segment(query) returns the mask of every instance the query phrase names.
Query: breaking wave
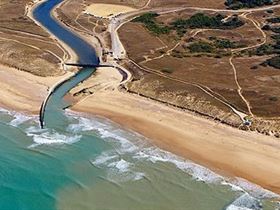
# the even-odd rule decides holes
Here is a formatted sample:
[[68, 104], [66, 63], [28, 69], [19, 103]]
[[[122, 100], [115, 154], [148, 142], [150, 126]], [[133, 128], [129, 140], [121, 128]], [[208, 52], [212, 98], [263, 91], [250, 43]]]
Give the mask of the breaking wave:
[[0, 108], [0, 113], [4, 113], [7, 114], [13, 118], [10, 122], [9, 125], [16, 127], [17, 127], [22, 124], [30, 120], [36, 120], [37, 118], [38, 117], [34, 116], [27, 115], [23, 113], [12, 111], [2, 108]]
[[137, 168], [136, 163], [140, 161], [144, 162], [148, 161], [152, 163], [162, 162], [172, 164], [181, 170], [192, 176], [194, 179], [208, 183], [215, 183], [230, 186], [232, 190], [240, 192], [243, 194], [230, 205], [225, 210], [247, 210], [249, 209], [260, 210], [260, 199], [269, 198], [279, 198], [279, 196], [271, 192], [240, 178], [230, 179], [225, 178], [206, 168], [191, 161], [186, 160], [171, 153], [158, 148], [151, 145], [146, 138], [134, 132], [125, 130], [108, 120], [96, 117], [90, 119], [80, 116], [73, 112], [65, 112], [72, 123], [67, 127], [66, 132], [61, 133], [51, 129], [40, 129], [36, 122], [38, 118], [1, 109], [0, 112], [11, 115], [13, 119], [8, 123], [13, 126], [18, 126], [26, 122], [30, 125], [25, 131], [28, 136], [32, 137], [33, 143], [28, 147], [31, 148], [41, 145], [51, 145], [72, 144], [80, 140], [84, 134], [96, 135], [113, 145], [114, 150], [105, 151], [100, 155], [90, 160], [91, 164], [95, 167], [100, 167], [106, 169], [108, 179], [122, 182], [132, 180], [136, 181], [148, 176]]
[[[257, 207], [258, 199], [271, 198], [279, 198], [279, 195], [251, 183], [246, 180], [240, 178], [228, 179], [217, 174], [209, 169], [188, 160], [186, 160], [176, 155], [153, 146], [148, 143], [149, 141], [144, 137], [134, 132], [122, 129], [110, 121], [98, 118], [94, 118], [90, 119], [79, 116], [73, 112], [69, 112], [69, 116], [74, 118], [79, 122], [69, 126], [68, 131], [72, 130], [77, 133], [88, 131], [93, 131], [99, 134], [99, 136], [105, 140], [118, 145], [119, 146], [114, 147], [114, 151], [105, 152], [90, 162], [97, 167], [107, 167], [109, 174], [114, 173], [118, 173], [123, 174], [129, 171], [132, 173], [134, 166], [131, 162], [142, 161], [149, 161], [153, 163], [160, 162], [164, 162], [174, 164], [179, 169], [191, 175], [194, 179], [208, 183], [212, 183], [226, 185], [232, 188], [232, 190], [247, 194], [239, 198], [239, 202], [246, 203], [245, 200], [252, 203]], [[237, 205], [237, 202], [230, 207], [230, 205], [227, 210], [232, 210], [233, 208], [242, 210], [253, 209], [258, 209], [249, 205]], [[125, 155], [127, 155], [133, 159], [129, 162], [121, 158]], [[143, 178], [146, 174], [141, 174], [139, 177]], [[133, 172], [137, 174], [142, 172]]]
[[96, 167], [100, 167], [108, 169], [107, 170], [107, 179], [108, 179], [115, 182], [124, 182], [132, 180], [136, 181], [141, 179], [145, 177], [145, 173], [135, 171], [135, 169], [134, 164], [120, 157], [112, 152], [104, 152], [94, 160], [91, 161], [92, 165]]
[[58, 145], [65, 144], [72, 144], [79, 141], [81, 139], [82, 135], [64, 134], [59, 133], [56, 131], [52, 129], [48, 130], [49, 129], [42, 129], [35, 127], [29, 127], [26, 131], [27, 135], [33, 138], [33, 144], [28, 147], [31, 148], [41, 145], [49, 145], [54, 144]]
[[27, 121], [31, 119], [32, 119], [34, 118], [20, 113], [16, 113], [15, 115], [14, 113], [14, 119], [10, 122], [10, 126], [11, 125], [16, 127]]
[[226, 210], [262, 210], [262, 206], [260, 201], [257, 199], [251, 196], [247, 193], [245, 193], [239, 197], [226, 208]]

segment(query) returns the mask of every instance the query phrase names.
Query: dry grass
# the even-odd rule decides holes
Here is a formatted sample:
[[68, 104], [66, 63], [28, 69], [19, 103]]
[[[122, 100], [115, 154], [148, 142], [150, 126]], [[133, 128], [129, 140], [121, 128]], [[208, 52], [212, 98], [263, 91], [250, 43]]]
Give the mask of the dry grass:
[[86, 4], [91, 5], [89, 4], [96, 3], [112, 4], [123, 5], [128, 6], [136, 8], [140, 8], [144, 6], [145, 6], [145, 4], [149, 1], [147, 0], [86, 0]]
[[43, 76], [58, 75], [62, 73], [62, 71], [59, 67], [60, 60], [57, 57], [63, 58], [64, 52], [56, 45], [57, 43], [50, 38], [48, 33], [46, 32], [25, 15], [25, 10], [26, 4], [30, 3], [30, 0], [17, 1], [7, 0], [1, 1], [0, 14], [0, 47], [1, 63], [7, 65], [38, 75]]
[[[181, 43], [175, 50], [179, 53], [180, 57], [174, 57], [167, 54], [161, 58], [155, 59], [160, 54], [156, 49], [157, 38], [149, 32], [145, 30], [135, 23], [129, 23], [122, 27], [120, 31], [120, 36], [130, 58], [135, 61], [148, 70], [157, 72], [179, 80], [184, 81], [180, 84], [171, 79], [161, 78], [152, 72], [139, 73], [143, 70], [137, 69], [140, 78], [143, 77], [144, 79], [132, 82], [130, 85], [135, 92], [139, 87], [139, 92], [147, 94], [156, 99], [162, 98], [161, 94], [166, 91], [174, 94], [174, 98], [179, 97], [185, 90], [193, 97], [193, 101], [203, 101], [203, 103], [208, 104], [209, 111], [207, 112], [203, 106], [191, 106], [195, 111], [210, 113], [214, 106], [215, 107], [228, 113], [225, 108], [225, 104], [217, 103], [213, 98], [205, 97], [205, 92], [198, 92], [191, 89], [184, 82], [194, 84], [198, 84], [204, 87], [209, 88], [221, 99], [228, 102], [239, 110], [248, 113], [247, 106], [238, 94], [233, 72], [232, 68], [229, 63], [230, 55], [220, 58], [204, 54], [196, 56], [185, 53], [183, 46], [194, 31], [190, 31], [181, 39]], [[267, 57], [247, 57], [245, 56], [232, 59], [237, 69], [237, 76], [244, 96], [249, 102], [252, 108], [253, 115], [258, 118], [274, 118], [280, 116], [280, 98], [278, 99], [280, 92], [279, 88], [280, 83], [279, 72], [280, 71], [272, 68], [259, 66], [266, 58]], [[211, 30], [200, 32], [195, 36], [195, 40], [206, 40], [210, 37], [214, 37], [228, 39], [249, 46], [253, 46], [261, 42], [263, 38], [261, 33], [250, 20], [244, 19], [246, 25], [232, 30]], [[195, 11], [188, 10], [181, 12], [159, 16], [157, 20], [168, 24], [179, 17], [186, 18], [197, 12]], [[249, 18], [254, 18], [263, 25], [268, 15], [264, 12], [260, 12], [248, 15]], [[160, 36], [159, 38], [166, 43], [171, 43], [170, 39], [175, 36], [171, 35], [169, 36]], [[137, 38], [125, 35], [132, 34], [132, 30], [139, 37]], [[155, 83], [153, 80], [155, 76], [161, 82]], [[258, 65], [258, 70], [253, 70], [252, 67]], [[149, 41], [143, 42], [138, 42], [139, 39]], [[176, 103], [171, 98], [168, 102]], [[191, 103], [186, 103], [185, 106], [189, 107]], [[143, 62], [147, 57], [151, 59]]]
[[152, 0], [150, 6], [153, 7], [172, 7], [189, 6], [193, 7], [210, 8], [217, 8], [222, 9], [220, 8], [225, 8], [224, 1], [225, 0], [206, 0], [208, 1], [200, 0], [161, 0]]
[[[125, 28], [121, 28], [120, 31], [120, 38], [125, 46], [127, 50], [128, 54], [128, 56], [137, 62], [143, 61], [145, 55], [155, 54], [156, 49], [164, 47], [163, 43], [158, 39], [154, 36], [147, 32], [145, 28], [142, 25], [138, 24], [128, 23]], [[133, 43], [138, 43], [136, 44], [131, 44]]]
[[[180, 39], [175, 34], [155, 36], [148, 31], [140, 23], [128, 23], [119, 29], [120, 38], [127, 51], [128, 57], [148, 70], [144, 71], [130, 63], [126, 63], [127, 68], [133, 73], [135, 79], [127, 85], [130, 91], [179, 107], [195, 111], [238, 127], [241, 122], [228, 106], [221, 102], [221, 100], [233, 106], [244, 113], [248, 113], [248, 108], [238, 93], [232, 67], [229, 65], [230, 50], [220, 58], [215, 58], [215, 54], [193, 54], [185, 53], [185, 46], [189, 41], [190, 36], [197, 30], [190, 30]], [[266, 133], [273, 128], [277, 128], [278, 124], [274, 119], [279, 115], [279, 102], [276, 98], [279, 94], [279, 78], [275, 70], [259, 67], [257, 71], [250, 68], [260, 63], [266, 58], [258, 57], [251, 58], [246, 57], [242, 58], [234, 58], [233, 61], [236, 65], [238, 80], [242, 88], [242, 93], [251, 104], [254, 115], [267, 120], [264, 127], [258, 117], [252, 129], [261, 130]], [[109, 43], [108, 35], [105, 31], [108, 22], [94, 17], [89, 17], [80, 13], [89, 5], [93, 3], [104, 3], [124, 5], [139, 8], [145, 5], [146, 1], [96, 0], [76, 1], [72, 0], [61, 8], [61, 17], [64, 22], [78, 30], [89, 33], [96, 32], [105, 37]], [[250, 20], [243, 18], [244, 26], [231, 30], [208, 30], [195, 34], [195, 40], [209, 40], [210, 36], [219, 39], [228, 39], [247, 46], [252, 46], [261, 42], [263, 38], [261, 33]], [[224, 1], [192, 1], [178, 0], [172, 1], [152, 0], [149, 7], [181, 7], [185, 6], [215, 8], [224, 8]], [[192, 9], [158, 16], [157, 20], [165, 24], [169, 24], [177, 18], [187, 18], [200, 11]], [[268, 15], [265, 11], [249, 14], [248, 18], [254, 18], [263, 25]], [[174, 50], [181, 56], [175, 57], [172, 51], [168, 54], [168, 50], [179, 44]], [[206, 93], [199, 87], [211, 92], [212, 96]], [[214, 15], [217, 13], [210, 11], [206, 14]], [[223, 15], [233, 15], [228, 12], [223, 12]], [[266, 41], [271, 42], [270, 37]], [[164, 55], [158, 59], [152, 59]], [[275, 11], [275, 16], [279, 13]]]

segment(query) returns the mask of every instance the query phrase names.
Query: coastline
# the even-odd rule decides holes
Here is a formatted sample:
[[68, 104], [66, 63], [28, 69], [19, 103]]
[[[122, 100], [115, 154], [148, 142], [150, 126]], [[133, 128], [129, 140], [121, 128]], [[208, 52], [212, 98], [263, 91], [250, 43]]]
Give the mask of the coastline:
[[[277, 168], [280, 157], [278, 151], [280, 147], [280, 143], [277, 139], [258, 134], [251, 132], [246, 132], [221, 124], [216, 124], [213, 120], [208, 120], [190, 113], [174, 109], [151, 100], [139, 96], [118, 91], [116, 88], [106, 88], [96, 92], [77, 103], [72, 110], [105, 117], [125, 127], [135, 131], [151, 139], [157, 146], [203, 165], [226, 176], [233, 177], [241, 177], [279, 194], [280, 192], [280, 185], [277, 181], [280, 175], [280, 167]], [[51, 86], [61, 80], [68, 77], [68, 73], [60, 77], [49, 78], [40, 78], [22, 71], [8, 69], [8, 71], [0, 71], [0, 77], [2, 88], [2, 92], [7, 95], [0, 100], [1, 106], [32, 113], [38, 113], [41, 103], [45, 98]], [[71, 59], [76, 58], [71, 49], [62, 42], [62, 46], [71, 54]], [[6, 80], [8, 74], [14, 79]], [[83, 36], [79, 37], [89, 40]], [[26, 83], [21, 81], [26, 79]]]
[[280, 194], [280, 184], [278, 181], [280, 174], [279, 162], [280, 158], [279, 147], [280, 149], [280, 142], [275, 138], [251, 132], [242, 131], [195, 115], [184, 111], [175, 109], [154, 101], [135, 95], [114, 89], [99, 90], [77, 103], [71, 110], [89, 114], [87, 113], [107, 118], [124, 127], [137, 132], [150, 139], [155, 144], [161, 148], [193, 161], [214, 171], [226, 177], [239, 177], [247, 180], [273, 192]]

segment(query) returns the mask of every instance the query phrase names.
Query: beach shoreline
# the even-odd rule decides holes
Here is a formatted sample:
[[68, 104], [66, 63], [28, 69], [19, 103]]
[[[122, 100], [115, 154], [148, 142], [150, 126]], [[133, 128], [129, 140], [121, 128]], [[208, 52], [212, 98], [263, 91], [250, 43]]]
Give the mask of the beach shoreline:
[[[259, 134], [255, 132], [242, 131], [231, 127], [193, 114], [188, 112], [173, 108], [143, 97], [114, 89], [110, 89], [103, 90], [99, 90], [79, 102], [70, 109], [74, 111], [104, 117], [109, 119], [123, 127], [130, 129], [150, 139], [152, 143], [161, 148], [206, 167], [226, 177], [239, 177], [247, 180], [273, 192], [280, 194], [280, 184], [277, 180], [280, 175], [280, 167], [277, 168], [280, 157], [279, 151], [280, 143], [276, 138]], [[102, 70], [97, 73], [102, 74]]]
[[[170, 107], [146, 98], [125, 92], [109, 86], [95, 92], [79, 101], [71, 110], [80, 112], [105, 117], [122, 126], [137, 132], [149, 138], [154, 144], [163, 149], [169, 151], [207, 167], [225, 176], [232, 177], [240, 177], [274, 192], [280, 194], [280, 184], [278, 180], [280, 176], [280, 169], [279, 165], [280, 155], [279, 151], [280, 147], [280, 142], [275, 138], [258, 134], [254, 132], [245, 132], [187, 112]], [[6, 71], [0, 71], [0, 76], [1, 86], [0, 94], [4, 96], [0, 100], [0, 106], [10, 109], [34, 114], [39, 112], [41, 104], [47, 95], [50, 87], [68, 76], [71, 72], [59, 77], [47, 78], [40, 77], [24, 72], [4, 66], [0, 66], [0, 70], [4, 69]], [[62, 43], [63, 47], [70, 53], [73, 60], [77, 59], [77, 55], [73, 54], [71, 49]], [[113, 67], [110, 71], [117, 71]], [[80, 37], [87, 39], [83, 36]]]

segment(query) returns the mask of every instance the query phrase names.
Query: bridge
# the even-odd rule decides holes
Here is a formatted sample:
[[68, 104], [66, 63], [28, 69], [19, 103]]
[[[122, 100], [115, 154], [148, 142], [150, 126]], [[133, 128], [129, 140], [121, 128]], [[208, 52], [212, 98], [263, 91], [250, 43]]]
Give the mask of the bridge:
[[98, 65], [94, 64], [87, 64], [73, 63], [65, 63], [66, 66], [72, 66], [86, 68], [90, 68], [105, 67], [114, 67], [111, 65], [102, 65], [96, 64]]

